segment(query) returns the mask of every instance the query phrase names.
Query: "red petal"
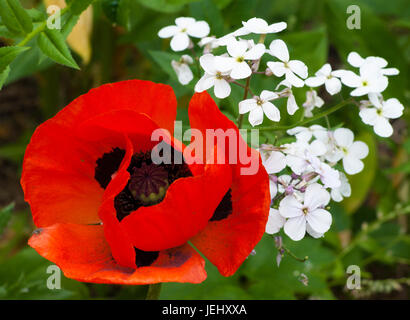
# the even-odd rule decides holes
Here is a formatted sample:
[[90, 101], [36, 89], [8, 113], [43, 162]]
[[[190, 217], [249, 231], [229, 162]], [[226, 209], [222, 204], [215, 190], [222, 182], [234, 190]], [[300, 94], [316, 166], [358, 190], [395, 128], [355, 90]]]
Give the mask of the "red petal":
[[[269, 184], [268, 176], [262, 164], [259, 154], [250, 148], [246, 147], [253, 160], [258, 164], [258, 169], [255, 175], [241, 175], [241, 169], [249, 166], [240, 164], [232, 165], [232, 195], [233, 213], [223, 220], [210, 222], [207, 227], [191, 240], [194, 246], [206, 256], [211, 262], [217, 266], [222, 275], [226, 276], [233, 275], [263, 236], [269, 212], [270, 203]], [[239, 144], [245, 144], [234, 123], [221, 113], [212, 98], [206, 93], [193, 95], [189, 109], [189, 117], [192, 128], [198, 129], [205, 135], [205, 129], [236, 129]]]
[[86, 282], [134, 285], [147, 284], [163, 282], [184, 282], [199, 283], [205, 280], [206, 274], [204, 267], [205, 261], [188, 245], [161, 252], [158, 258], [151, 266], [134, 269], [119, 266], [112, 258], [109, 246], [105, 239], [102, 225], [92, 225], [56, 224], [49, 227], [37, 230], [29, 240], [29, 245], [35, 249], [42, 256], [58, 265], [67, 277]]
[[175, 96], [171, 87], [167, 85], [154, 83], [150, 81], [136, 80], [129, 80], [110, 84], [106, 84], [91, 90], [86, 94], [79, 97], [68, 106], [59, 112], [54, 119], [58, 122], [71, 127], [86, 120], [105, 113], [117, 110], [132, 110], [139, 113], [144, 113], [155, 122], [158, 126], [167, 130], [172, 134], [176, 117], [177, 107], [177, 102]]
[[98, 222], [98, 208], [101, 202], [103, 190], [94, 178], [96, 161], [104, 152], [108, 152], [109, 148], [100, 144], [90, 147], [74, 138], [70, 130], [59, 125], [52, 121], [48, 121], [37, 128], [25, 153], [21, 183], [25, 194], [25, 200], [30, 204], [35, 224], [39, 227], [47, 226], [57, 222], [68, 222], [85, 224]]

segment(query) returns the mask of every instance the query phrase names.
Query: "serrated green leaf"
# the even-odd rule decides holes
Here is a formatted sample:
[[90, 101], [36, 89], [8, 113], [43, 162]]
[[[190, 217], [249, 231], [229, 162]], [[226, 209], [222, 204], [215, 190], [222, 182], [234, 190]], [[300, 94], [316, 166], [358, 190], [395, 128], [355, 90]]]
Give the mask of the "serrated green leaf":
[[53, 60], [58, 63], [75, 69], [79, 69], [79, 67], [73, 58], [69, 49], [66, 43], [63, 35], [59, 31], [52, 29], [47, 29], [41, 33], [38, 38], [37, 41], [39, 47], [44, 54]]
[[4, 24], [11, 32], [18, 33], [22, 33], [26, 34], [31, 32], [33, 28], [32, 20], [30, 16], [27, 12], [22, 6], [18, 0], [0, 0], [0, 15]]
[[0, 235], [2, 235], [7, 225], [10, 220], [14, 207], [14, 203], [12, 203], [0, 210]]
[[8, 46], [5, 47], [1, 47], [0, 50], [0, 73], [2, 73], [13, 60], [22, 52], [30, 48], [26, 47]]

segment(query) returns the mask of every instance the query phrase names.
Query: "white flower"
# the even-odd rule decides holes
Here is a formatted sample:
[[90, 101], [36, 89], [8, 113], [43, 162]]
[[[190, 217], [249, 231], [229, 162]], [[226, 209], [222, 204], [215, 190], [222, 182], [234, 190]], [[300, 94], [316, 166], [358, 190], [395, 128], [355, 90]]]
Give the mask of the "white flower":
[[250, 48], [249, 47], [249, 41], [239, 41], [234, 38], [230, 38], [227, 44], [227, 50], [229, 54], [232, 58], [230, 59], [231, 67], [230, 65], [231, 71], [230, 76], [234, 79], [241, 79], [248, 78], [252, 73], [252, 71], [246, 60], [256, 60], [260, 59], [265, 52], [265, 46], [262, 44], [257, 44]]
[[298, 77], [305, 79], [308, 75], [308, 69], [306, 65], [302, 62], [298, 60], [289, 60], [289, 54], [288, 49], [284, 41], [278, 39], [273, 41], [270, 45], [268, 53], [280, 60], [280, 62], [268, 62], [267, 64], [269, 68], [275, 76], [280, 77], [284, 75], [287, 82], [296, 87], [303, 87], [305, 82]]
[[329, 212], [322, 208], [330, 202], [330, 195], [320, 184], [315, 183], [308, 186], [306, 190], [303, 203], [299, 202], [294, 196], [287, 196], [280, 202], [279, 209], [280, 214], [287, 219], [284, 225], [284, 231], [292, 240], [297, 241], [302, 239], [305, 235], [306, 231], [313, 236], [321, 235], [328, 231], [332, 222], [332, 218]]
[[380, 57], [377, 57], [371, 56], [364, 59], [356, 52], [350, 52], [347, 59], [348, 63], [355, 67], [360, 68], [365, 65], [368, 64], [372, 65], [377, 68], [378, 68], [380, 72], [384, 75], [395, 75], [399, 74], [399, 70], [395, 68], [384, 68], [387, 66], [388, 62], [384, 59]]
[[341, 78], [342, 83], [351, 88], [356, 88], [349, 94], [352, 96], [362, 96], [371, 93], [378, 93], [382, 92], [386, 89], [388, 85], [388, 81], [387, 77], [382, 74], [379, 69], [372, 64], [364, 64], [360, 69], [360, 76], [351, 71], [343, 70], [334, 71], [335, 74]]
[[344, 197], [350, 197], [351, 193], [351, 187], [345, 174], [344, 173], [339, 171], [340, 178], [339, 176], [339, 178], [341, 183], [339, 187], [335, 188], [332, 188], [331, 193], [331, 197], [334, 201], [338, 202], [342, 201]]
[[252, 126], [260, 125], [263, 121], [264, 114], [271, 120], [276, 122], [280, 121], [280, 112], [278, 108], [273, 104], [268, 101], [278, 98], [277, 94], [268, 90], [264, 90], [259, 97], [257, 95], [251, 99], [242, 100], [239, 104], [239, 113], [242, 114], [249, 112], [249, 121]]
[[343, 163], [343, 167], [347, 174], [352, 175], [356, 174], [363, 170], [364, 166], [363, 162], [360, 160], [367, 156], [369, 152], [369, 148], [364, 142], [360, 141], [354, 141], [354, 135], [352, 131], [348, 129], [344, 128], [339, 128], [334, 131], [334, 137], [337, 147], [342, 151]]
[[393, 133], [393, 129], [390, 123], [389, 124], [389, 119], [395, 119], [400, 117], [403, 113], [404, 106], [395, 98], [391, 98], [385, 101], [379, 98], [378, 94], [369, 94], [369, 98], [371, 103], [373, 104], [374, 108], [365, 108], [361, 110], [359, 114], [363, 122], [374, 127], [374, 130], [376, 134], [382, 137], [390, 137]]
[[264, 34], [277, 33], [284, 30], [287, 26], [286, 22], [282, 22], [276, 23], [270, 25], [264, 20], [263, 19], [254, 17], [245, 22], [242, 22], [242, 23], [244, 27], [249, 33], [260, 34]]
[[317, 92], [314, 90], [308, 90], [306, 93], [306, 100], [303, 106], [305, 109], [305, 114], [303, 114], [307, 117], [312, 117], [313, 115], [312, 110], [316, 107], [321, 108], [324, 104], [324, 100], [318, 96]]
[[313, 136], [317, 138], [322, 136], [327, 133], [327, 129], [319, 125], [313, 125], [309, 127], [304, 127], [298, 126], [294, 128], [287, 130], [288, 135], [294, 135], [298, 141], [303, 141], [307, 142], [311, 140]]
[[315, 73], [315, 77], [311, 77], [305, 80], [305, 84], [308, 86], [312, 87], [316, 87], [320, 86], [324, 84], [326, 89], [329, 94], [333, 95], [341, 91], [341, 84], [340, 80], [336, 77], [335, 76], [335, 72], [332, 72], [332, 69], [329, 63], [327, 63]]
[[210, 30], [208, 23], [204, 21], [197, 21], [193, 18], [189, 17], [180, 17], [175, 20], [176, 25], [164, 27], [157, 33], [160, 38], [172, 38], [170, 43], [172, 50], [177, 51], [182, 51], [188, 48], [190, 43], [189, 36], [197, 38], [203, 38], [209, 34]]
[[280, 215], [278, 210], [271, 208], [270, 209], [268, 219], [265, 230], [265, 232], [269, 234], [273, 234], [278, 233], [283, 226], [286, 220], [285, 218]]
[[227, 57], [218, 56], [214, 56], [211, 54], [207, 54], [200, 57], [200, 65], [205, 71], [204, 75], [197, 83], [195, 87], [195, 92], [202, 92], [209, 89], [209, 88], [214, 87], [215, 96], [221, 99], [228, 97], [230, 95], [231, 89], [229, 82], [225, 78], [229, 75], [230, 69], [229, 62]]
[[273, 151], [267, 156], [262, 156], [262, 163], [266, 170], [268, 174], [274, 174], [279, 172], [283, 170], [286, 166], [285, 156], [282, 152], [278, 151]]
[[193, 64], [193, 59], [188, 55], [183, 55], [179, 61], [172, 60], [171, 63], [172, 66], [177, 75], [179, 82], [183, 85], [185, 85], [189, 83], [193, 78], [193, 74], [190, 68], [189, 69], [189, 64]]

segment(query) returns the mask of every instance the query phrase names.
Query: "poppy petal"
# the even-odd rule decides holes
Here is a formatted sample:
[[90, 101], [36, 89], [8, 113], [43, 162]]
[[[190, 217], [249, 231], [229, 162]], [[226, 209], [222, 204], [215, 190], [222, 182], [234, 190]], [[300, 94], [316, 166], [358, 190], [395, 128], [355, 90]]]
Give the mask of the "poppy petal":
[[[234, 123], [221, 113], [214, 101], [206, 92], [193, 95], [189, 108], [189, 117], [192, 128], [199, 129], [205, 138], [207, 129], [221, 129], [225, 130], [232, 129], [237, 133], [238, 154], [242, 147], [250, 157], [250, 165], [240, 163], [231, 165], [232, 173], [232, 213], [223, 220], [209, 222], [206, 228], [191, 240], [192, 244], [208, 258], [218, 269], [222, 275], [229, 276], [233, 274], [247, 257], [263, 236], [269, 213], [270, 203], [269, 178], [263, 166], [259, 153], [247, 146]], [[244, 175], [242, 169], [251, 167], [252, 163], [257, 163], [257, 170], [252, 174]], [[241, 155], [237, 154], [237, 160]]]
[[100, 156], [110, 150], [100, 144], [90, 147], [74, 138], [71, 131], [52, 121], [48, 121], [37, 128], [25, 153], [21, 183], [24, 191], [26, 201], [30, 204], [34, 222], [37, 227], [44, 227], [57, 222], [67, 222], [84, 224], [99, 222], [98, 209], [104, 191], [94, 178], [96, 161]]
[[167, 130], [172, 134], [176, 117], [177, 107], [177, 100], [171, 87], [167, 85], [154, 83], [150, 81], [138, 80], [129, 80], [114, 83], [106, 84], [92, 90], [76, 99], [54, 117], [54, 121], [65, 125], [69, 127], [75, 127], [77, 124], [101, 114], [117, 110], [132, 110], [139, 113], [144, 113], [155, 122], [158, 126]]
[[186, 244], [180, 247], [161, 252], [155, 262], [150, 266], [135, 269], [119, 266], [112, 257], [109, 245], [105, 239], [103, 227], [99, 225], [56, 224], [49, 227], [37, 230], [29, 240], [29, 245], [35, 249], [42, 256], [58, 265], [67, 277], [86, 282], [137, 285], [165, 282], [184, 282], [199, 283], [205, 280], [206, 274], [204, 267], [205, 262], [202, 258], [193, 248]]

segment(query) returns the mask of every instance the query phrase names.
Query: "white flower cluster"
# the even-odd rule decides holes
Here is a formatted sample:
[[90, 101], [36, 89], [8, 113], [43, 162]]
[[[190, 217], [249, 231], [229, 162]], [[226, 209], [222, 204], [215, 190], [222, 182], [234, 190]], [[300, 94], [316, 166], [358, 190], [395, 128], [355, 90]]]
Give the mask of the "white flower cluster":
[[[399, 71], [395, 68], [387, 68], [387, 61], [379, 57], [362, 58], [357, 52], [351, 52], [346, 60], [352, 67], [357, 69], [357, 73], [349, 70], [333, 70], [329, 62], [322, 66], [313, 76], [309, 77], [308, 68], [303, 61], [291, 59], [286, 43], [280, 39], [274, 39], [267, 48], [264, 43], [267, 34], [277, 33], [287, 28], [286, 22], [270, 24], [259, 18], [254, 18], [242, 23], [242, 27], [222, 37], [209, 36], [210, 30], [209, 25], [204, 21], [197, 21], [192, 18], [180, 17], [175, 20], [176, 25], [162, 28], [157, 35], [162, 38], [171, 38], [171, 47], [175, 52], [190, 49], [194, 57], [184, 54], [179, 61], [171, 62], [181, 84], [186, 85], [195, 78], [189, 66], [196, 60], [204, 73], [195, 86], [195, 91], [201, 92], [212, 88], [216, 97], [222, 99], [230, 96], [232, 83], [244, 88], [246, 98], [248, 91], [252, 96], [239, 102], [239, 115], [248, 114], [249, 123], [253, 126], [262, 125], [265, 115], [270, 121], [279, 122], [281, 118], [281, 112], [275, 104], [275, 100], [287, 98], [286, 108], [289, 115], [293, 115], [299, 108], [293, 93], [294, 88], [308, 87], [303, 105], [304, 117], [314, 117], [314, 108], [323, 108], [325, 101], [315, 89], [322, 86], [332, 96], [341, 92], [343, 85], [353, 89], [350, 93], [352, 98], [365, 96], [369, 99], [354, 102], [360, 107], [359, 115], [363, 122], [373, 127], [375, 133], [383, 138], [393, 135], [393, 128], [389, 120], [399, 118], [403, 113], [404, 106], [395, 98], [384, 99], [382, 94], [388, 85], [388, 76], [398, 75]], [[360, 141], [354, 141], [354, 133], [348, 128], [327, 129], [319, 125], [307, 127], [297, 126], [286, 133], [297, 138], [295, 142], [279, 146], [263, 145], [260, 148], [264, 165], [270, 177], [270, 187], [272, 206], [266, 231], [271, 234], [276, 233], [283, 227], [286, 234], [293, 240], [300, 240], [308, 233], [315, 238], [320, 237], [330, 228], [332, 217], [326, 208], [331, 199], [338, 202], [351, 195], [351, 189], [346, 175], [354, 175], [363, 170], [364, 165], [362, 161], [368, 154], [369, 150], [366, 144]], [[261, 89], [259, 95], [254, 94], [249, 86], [249, 79], [256, 74], [269, 77], [279, 77], [279, 83], [275, 88]], [[194, 44], [190, 37], [200, 38], [198, 45], [202, 51], [202, 56], [196, 57]], [[266, 53], [269, 57], [266, 68], [260, 71], [261, 59]], [[242, 37], [250, 34], [259, 35], [259, 43]], [[223, 54], [215, 55], [216, 48]], [[246, 85], [237, 81], [246, 79]]]
[[[331, 64], [327, 63], [316, 72], [314, 76], [308, 78], [308, 68], [301, 60], [291, 60], [287, 46], [284, 41], [279, 39], [273, 40], [267, 49], [263, 43], [267, 34], [277, 33], [287, 28], [285, 21], [269, 25], [265, 20], [258, 18], [252, 18], [245, 22], [241, 28], [220, 38], [209, 36], [210, 26], [204, 21], [197, 21], [193, 18], [187, 17], [180, 17], [175, 20], [175, 25], [165, 27], [158, 32], [160, 38], [171, 38], [171, 48], [177, 52], [189, 49], [194, 53], [194, 44], [191, 38], [200, 38], [198, 45], [203, 48], [203, 55], [198, 59], [201, 67], [205, 72], [201, 79], [196, 83], [195, 91], [200, 92], [213, 88], [215, 96], [221, 99], [228, 97], [231, 93], [231, 83], [239, 84], [236, 80], [247, 79], [256, 73], [283, 78], [275, 90], [282, 86], [286, 88], [280, 91], [262, 90], [260, 94], [239, 102], [239, 114], [249, 113], [249, 121], [252, 126], [261, 125], [265, 116], [276, 123], [280, 121], [280, 111], [272, 101], [282, 98], [287, 98], [287, 111], [291, 116], [299, 109], [292, 91], [293, 87], [299, 88], [306, 86], [311, 88], [306, 94], [306, 100], [303, 105], [305, 117], [313, 117], [313, 108], [321, 108], [324, 104], [324, 100], [312, 89], [324, 85], [327, 92], [331, 95], [335, 95], [341, 91], [343, 85], [354, 89], [350, 94], [354, 97], [368, 95], [368, 99], [360, 102], [360, 116], [363, 122], [374, 127], [375, 134], [387, 138], [394, 132], [389, 120], [400, 117], [403, 112], [403, 105], [395, 98], [385, 100], [381, 94], [388, 86], [388, 76], [396, 75], [400, 72], [395, 68], [387, 68], [387, 61], [379, 57], [372, 57], [362, 58], [357, 52], [351, 52], [347, 59], [350, 65], [359, 69], [359, 74], [346, 70], [332, 70]], [[185, 85], [192, 81], [194, 77], [189, 65], [193, 64], [193, 58], [185, 53], [180, 60], [171, 62], [181, 84]], [[277, 60], [267, 62], [267, 69], [263, 72], [258, 71], [261, 59], [265, 52]], [[260, 35], [261, 43], [256, 43], [252, 40], [239, 38], [249, 34], [255, 34]], [[220, 55], [212, 54], [213, 50], [219, 47], [226, 47], [226, 52]]]
[[[364, 165], [362, 161], [368, 154], [369, 150], [367, 145], [361, 141], [354, 141], [354, 135], [351, 130], [344, 128], [329, 130], [319, 125], [313, 125], [309, 127], [296, 127], [287, 131], [288, 134], [297, 137], [295, 142], [277, 147], [270, 145], [262, 145], [260, 149], [262, 156], [263, 163], [270, 177], [270, 191], [273, 205], [278, 209], [271, 208], [269, 219], [266, 228], [266, 232], [271, 234], [276, 233], [283, 227], [286, 234], [293, 240], [301, 240], [307, 231], [314, 238], [321, 237], [330, 228], [332, 220], [331, 214], [325, 209], [331, 199], [339, 203], [345, 197], [350, 197], [351, 189], [345, 173], [349, 175], [356, 174], [363, 170]], [[335, 168], [340, 161], [344, 172]]]

